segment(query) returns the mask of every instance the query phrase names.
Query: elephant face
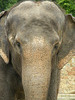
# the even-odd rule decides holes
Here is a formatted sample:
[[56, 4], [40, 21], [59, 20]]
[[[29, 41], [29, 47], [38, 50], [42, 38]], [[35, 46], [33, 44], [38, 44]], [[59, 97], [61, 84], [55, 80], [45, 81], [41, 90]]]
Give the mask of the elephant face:
[[[12, 55], [12, 61], [14, 65], [14, 66], [18, 67], [15, 69], [21, 68], [22, 65], [21, 64], [17, 65], [16, 64], [15, 60], [21, 60], [16, 62], [21, 62], [25, 64], [25, 63], [30, 64], [35, 62], [39, 62], [40, 60], [40, 65], [42, 62], [45, 66], [46, 60], [48, 64], [49, 60], [51, 60], [52, 56], [56, 54], [59, 48], [62, 41], [61, 35], [62, 37], [62, 31], [64, 27], [65, 19], [64, 15], [63, 14], [55, 4], [51, 2], [41, 2], [40, 4], [32, 2], [24, 2], [22, 3], [11, 11], [8, 16], [7, 19], [6, 24], [6, 28], [9, 41], [10, 45], [11, 45]], [[55, 16], [55, 10], [53, 9], [56, 9], [60, 14]], [[22, 59], [24, 60], [23, 62], [21, 61]], [[55, 8], [53, 7], [54, 5], [55, 7]], [[59, 23], [58, 21], [59, 19]], [[21, 71], [20, 69], [19, 71]], [[17, 57], [19, 58], [16, 58]]]
[[11, 10], [6, 20], [6, 31], [9, 43], [9, 51], [11, 55], [11, 58], [13, 66], [22, 78], [23, 88], [24, 86], [25, 98], [27, 100], [46, 100], [49, 86], [51, 71], [53, 65], [52, 64], [53, 57], [57, 58], [58, 68], [62, 68], [62, 66], [70, 60], [75, 53], [74, 52], [74, 39], [75, 23], [71, 16], [70, 15], [66, 16], [64, 16], [64, 15], [60, 9], [53, 3], [48, 1], [40, 2], [41, 3], [36, 3], [29, 1], [25, 1], [27, 2], [24, 2], [19, 5]]

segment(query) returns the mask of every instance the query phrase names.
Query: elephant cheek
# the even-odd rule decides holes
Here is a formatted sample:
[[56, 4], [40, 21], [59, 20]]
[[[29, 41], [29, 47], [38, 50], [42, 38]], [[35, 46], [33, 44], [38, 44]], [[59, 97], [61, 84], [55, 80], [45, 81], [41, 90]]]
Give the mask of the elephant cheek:
[[22, 68], [22, 81], [25, 94], [25, 100], [46, 100], [47, 98], [49, 85], [51, 72], [51, 62], [47, 60], [48, 61], [40, 61], [42, 60], [36, 61], [34, 59], [34, 61], [30, 63], [31, 62], [25, 63], [25, 60], [23, 59], [24, 60], [22, 64], [23, 65]]

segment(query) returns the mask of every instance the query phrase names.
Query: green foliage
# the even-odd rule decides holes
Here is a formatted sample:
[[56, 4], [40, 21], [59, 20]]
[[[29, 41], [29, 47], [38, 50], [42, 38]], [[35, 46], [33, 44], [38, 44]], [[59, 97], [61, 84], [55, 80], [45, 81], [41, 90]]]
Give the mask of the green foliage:
[[66, 14], [70, 14], [69, 13], [73, 15], [74, 17], [75, 15], [75, 0], [56, 0], [59, 5], [64, 9], [66, 10]]
[[4, 10], [7, 10], [8, 9], [13, 5], [19, 1], [21, 0], [0, 0], [0, 12]]
[[[51, 1], [56, 1], [58, 4], [59, 5], [64, 9], [66, 10], [66, 14], [67, 14], [71, 13], [74, 17], [75, 15], [75, 0], [53, 0]], [[22, 0], [0, 0], [0, 12], [4, 10], [7, 10], [8, 9], [16, 3], [20, 1], [24, 1]], [[37, 1], [42, 1], [40, 0], [34, 0]]]

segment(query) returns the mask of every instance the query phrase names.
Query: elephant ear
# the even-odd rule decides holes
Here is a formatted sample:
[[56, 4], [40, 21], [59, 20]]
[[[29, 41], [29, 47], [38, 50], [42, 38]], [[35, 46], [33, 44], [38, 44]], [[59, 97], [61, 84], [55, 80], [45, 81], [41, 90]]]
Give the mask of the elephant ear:
[[74, 55], [75, 57], [75, 17], [73, 17], [70, 15], [66, 15], [65, 17], [66, 21], [65, 26], [65, 32], [63, 34], [63, 40], [61, 41], [63, 41], [60, 49], [58, 55], [58, 61], [59, 59], [58, 65], [59, 69], [63, 68], [64, 65], [70, 61], [68, 60], [71, 60]]
[[4, 11], [0, 13], [0, 55], [5, 62], [6, 63], [10, 62], [9, 61], [9, 50], [7, 38], [5, 31], [5, 25], [4, 27], [6, 16], [7, 18], [7, 11]]

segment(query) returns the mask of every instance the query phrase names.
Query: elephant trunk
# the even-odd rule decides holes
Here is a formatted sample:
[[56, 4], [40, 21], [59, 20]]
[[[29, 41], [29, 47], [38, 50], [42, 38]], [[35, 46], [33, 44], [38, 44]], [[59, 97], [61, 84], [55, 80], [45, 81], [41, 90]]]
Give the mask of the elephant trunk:
[[49, 85], [50, 81], [51, 67], [51, 59], [49, 50], [51, 49], [44, 49], [40, 50], [42, 49], [37, 49], [33, 51], [33, 50], [26, 49], [28, 50], [24, 52], [22, 62], [22, 79], [23, 87], [25, 94], [25, 100], [46, 100], [47, 98]]
[[46, 100], [47, 99], [47, 95], [49, 86], [50, 78], [50, 68], [49, 68], [46, 66], [26, 66], [25, 71], [23, 68], [22, 73], [22, 81], [25, 94], [25, 100]]

